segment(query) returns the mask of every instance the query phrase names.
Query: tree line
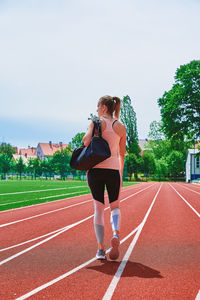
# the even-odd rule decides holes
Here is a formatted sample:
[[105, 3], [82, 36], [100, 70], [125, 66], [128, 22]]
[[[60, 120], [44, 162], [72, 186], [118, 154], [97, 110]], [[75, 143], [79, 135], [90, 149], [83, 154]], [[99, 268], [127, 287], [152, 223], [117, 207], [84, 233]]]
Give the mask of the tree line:
[[131, 104], [131, 100], [129, 96], [124, 97], [122, 104], [122, 113], [121, 120], [126, 126], [128, 135], [127, 140], [127, 169], [128, 175], [131, 179], [133, 173], [136, 180], [139, 172], [143, 172], [147, 176], [152, 176], [158, 180], [166, 178], [175, 179], [185, 176], [185, 167], [188, 148], [194, 148], [196, 143], [200, 141], [200, 61], [195, 60], [185, 65], [181, 65], [176, 71], [174, 79], [175, 83], [169, 91], [164, 93], [162, 97], [158, 99], [158, 104], [160, 108], [161, 116], [161, 121], [153, 121], [150, 125], [150, 131], [148, 137], [150, 139], [145, 146], [145, 149], [142, 154], [138, 149], [138, 139], [136, 121], [136, 115]]
[[69, 162], [71, 157], [71, 147], [68, 147], [59, 151], [55, 152], [52, 157], [47, 157], [41, 161], [37, 158], [29, 158], [27, 164], [25, 164], [21, 156], [16, 162], [13, 158], [13, 155], [15, 152], [14, 148], [9, 144], [4, 143], [0, 145], [0, 171], [2, 174], [2, 178], [5, 178], [6, 174], [10, 172], [18, 174], [19, 178], [21, 179], [22, 174], [28, 175], [35, 179], [38, 177], [43, 176], [47, 178], [55, 175], [56, 174], [61, 176], [61, 179], [65, 179], [67, 173], [79, 175], [80, 172], [77, 172], [71, 169]]

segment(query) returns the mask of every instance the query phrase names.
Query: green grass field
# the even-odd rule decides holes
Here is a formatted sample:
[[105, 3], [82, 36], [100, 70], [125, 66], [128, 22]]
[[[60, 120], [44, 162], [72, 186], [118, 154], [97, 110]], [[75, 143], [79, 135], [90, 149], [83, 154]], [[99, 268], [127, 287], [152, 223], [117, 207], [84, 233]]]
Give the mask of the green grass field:
[[[67, 198], [90, 193], [88, 186], [86, 181], [45, 181], [25, 180], [19, 181], [15, 180], [11, 181], [0, 181], [0, 211], [21, 207], [41, 203]], [[132, 182], [124, 182], [123, 185], [124, 186], [135, 184]]]

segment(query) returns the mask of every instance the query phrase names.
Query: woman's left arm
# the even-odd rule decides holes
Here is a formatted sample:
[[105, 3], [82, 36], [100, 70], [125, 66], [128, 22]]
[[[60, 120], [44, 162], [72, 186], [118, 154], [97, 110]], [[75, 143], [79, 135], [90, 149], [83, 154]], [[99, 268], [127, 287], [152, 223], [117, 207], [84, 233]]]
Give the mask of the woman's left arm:
[[91, 142], [92, 134], [94, 126], [94, 124], [92, 121], [89, 126], [87, 131], [82, 140], [84, 144], [86, 147], [89, 146], [90, 142]]

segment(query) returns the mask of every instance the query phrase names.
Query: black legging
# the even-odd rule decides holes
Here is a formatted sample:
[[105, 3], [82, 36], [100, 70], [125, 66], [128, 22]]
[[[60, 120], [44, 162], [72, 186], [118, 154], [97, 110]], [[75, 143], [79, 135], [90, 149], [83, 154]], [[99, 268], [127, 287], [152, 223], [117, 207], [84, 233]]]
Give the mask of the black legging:
[[120, 175], [119, 170], [109, 169], [98, 168], [94, 168], [89, 170], [88, 175], [88, 184], [90, 188], [92, 195], [95, 200], [99, 201], [104, 204], [104, 196], [105, 186], [106, 186], [108, 194], [109, 199], [109, 203], [111, 203], [117, 200], [118, 200], [120, 188]]

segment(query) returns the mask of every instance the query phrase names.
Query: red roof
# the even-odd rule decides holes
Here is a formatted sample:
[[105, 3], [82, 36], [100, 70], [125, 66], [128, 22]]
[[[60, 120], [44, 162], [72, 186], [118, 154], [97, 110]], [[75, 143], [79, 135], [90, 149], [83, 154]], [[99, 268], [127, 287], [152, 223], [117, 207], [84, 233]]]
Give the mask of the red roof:
[[54, 143], [39, 143], [40, 146], [44, 155], [47, 156], [53, 156], [53, 155], [56, 151], [60, 151], [60, 150], [65, 148], [69, 146], [68, 144]]
[[25, 156], [29, 155], [30, 156], [35, 155], [36, 149], [37, 148], [31, 147], [27, 149], [20, 149], [19, 152], [20, 155], [27, 155]]

